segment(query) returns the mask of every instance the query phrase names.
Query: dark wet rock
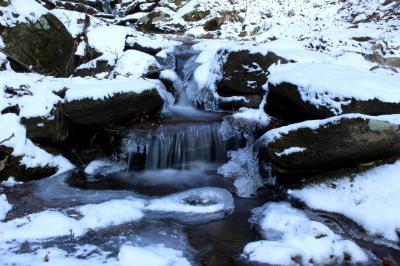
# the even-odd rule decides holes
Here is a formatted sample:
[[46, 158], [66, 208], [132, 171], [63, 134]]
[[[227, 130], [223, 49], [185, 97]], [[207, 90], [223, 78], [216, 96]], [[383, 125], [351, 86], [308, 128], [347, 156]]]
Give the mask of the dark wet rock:
[[0, 6], [2, 7], [6, 7], [10, 4], [9, 0], [0, 0]]
[[210, 11], [208, 10], [203, 11], [201, 10], [196, 10], [196, 9], [189, 12], [182, 16], [185, 21], [199, 21], [203, 19], [209, 15], [210, 13]]
[[64, 120], [62, 116], [58, 115], [54, 117], [49, 118], [45, 117], [22, 118], [21, 123], [26, 127], [27, 131], [27, 137], [33, 141], [40, 143], [53, 144], [62, 143], [66, 140], [69, 135], [69, 128], [68, 121]]
[[203, 25], [204, 30], [209, 31], [215, 31], [221, 28], [222, 24], [224, 23], [223, 18], [219, 17], [215, 17], [205, 22], [204, 27]]
[[[266, 107], [267, 112], [273, 115], [289, 121], [303, 121], [309, 119], [329, 118], [337, 114], [328, 106], [317, 106], [310, 102], [302, 99], [298, 86], [287, 82], [284, 82], [276, 85], [269, 84], [269, 89]], [[341, 107], [341, 114], [352, 113], [359, 113], [369, 115], [374, 115], [395, 114], [400, 113], [400, 104], [396, 103], [384, 102], [378, 99], [364, 101], [353, 98], [349, 98], [345, 99], [341, 99], [340, 102], [349, 102], [349, 104], [343, 105]]]
[[217, 84], [218, 88], [218, 93], [223, 96], [227, 96], [251, 94], [264, 94], [263, 86], [267, 81], [268, 68], [273, 64], [278, 62], [287, 63], [288, 61], [272, 52], [269, 52], [265, 55], [258, 53], [251, 53], [247, 50], [235, 51], [224, 50], [220, 52], [221, 56], [226, 57], [226, 59], [222, 67], [222, 73], [223, 79]]
[[400, 125], [395, 123], [388, 122], [378, 117], [355, 115], [345, 115], [318, 121], [309, 121], [271, 130], [264, 135], [259, 143], [261, 144], [259, 157], [262, 162], [272, 161], [279, 174], [288, 174], [319, 172], [351, 165], [356, 165], [363, 162], [369, 162], [384, 158], [400, 155]]
[[[153, 11], [138, 20], [136, 24], [137, 29], [146, 33], [177, 33], [182, 32], [186, 29], [183, 25], [179, 24], [169, 23], [171, 19], [170, 15], [161, 11]], [[161, 25], [157, 22], [163, 22], [162, 25]]]
[[122, 120], [136, 120], [148, 116], [155, 116], [159, 114], [163, 106], [163, 101], [156, 89], [151, 90], [147, 90], [139, 94], [132, 92], [115, 94], [107, 98], [101, 100], [85, 99], [64, 102], [62, 109], [63, 114], [74, 124], [84, 126], [101, 125], [116, 122]]
[[89, 5], [86, 3], [81, 3], [74, 1], [56, 1], [54, 2], [57, 8], [61, 8], [67, 10], [74, 11], [91, 15], [94, 15], [98, 13], [100, 8], [99, 7], [101, 6], [93, 6]]
[[18, 24], [13, 27], [4, 27], [0, 29], [1, 35], [5, 44], [4, 50], [7, 56], [25, 66], [29, 69], [31, 67], [36, 72], [44, 74], [48, 74], [58, 76], [68, 76], [73, 66], [74, 51], [75, 49], [74, 40], [65, 27], [55, 16], [49, 13], [41, 17], [37, 22], [29, 24]]
[[76, 76], [85, 77], [90, 76], [94, 76], [98, 74], [106, 72], [109, 73], [115, 68], [109, 64], [108, 60], [96, 60], [93, 62], [93, 66], [88, 66], [82, 67], [75, 69], [74, 74], [72, 75]]
[[19, 180], [25, 181], [34, 180], [50, 176], [56, 173], [58, 169], [56, 167], [48, 166], [40, 166], [32, 168], [24, 166], [21, 162], [21, 157], [16, 157], [12, 155], [13, 149], [0, 145], [0, 180], [5, 180], [12, 176]]
[[14, 106], [9, 106], [5, 108], [1, 111], [1, 114], [13, 113], [17, 115], [18, 117], [20, 113], [20, 109], [19, 105], [12, 105]]

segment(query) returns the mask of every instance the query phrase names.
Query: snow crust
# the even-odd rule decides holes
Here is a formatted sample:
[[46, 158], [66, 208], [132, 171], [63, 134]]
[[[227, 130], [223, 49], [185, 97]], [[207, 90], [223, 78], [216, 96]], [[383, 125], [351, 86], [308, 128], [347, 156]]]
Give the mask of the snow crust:
[[368, 262], [368, 257], [364, 251], [357, 245], [353, 241], [344, 239], [339, 235], [335, 234], [331, 229], [319, 222], [311, 220], [300, 210], [294, 208], [285, 202], [279, 202], [277, 203], [267, 203], [263, 207], [256, 209], [252, 220], [258, 224], [265, 239], [247, 244], [243, 251], [243, 256], [251, 261], [276, 265], [294, 265], [298, 264], [305, 265], [339, 264], [345, 262], [346, 255], [349, 255], [350, 263], [364, 263]]
[[303, 201], [312, 208], [343, 214], [356, 222], [372, 235], [379, 236], [392, 241], [399, 241], [400, 217], [398, 210], [398, 202], [400, 202], [400, 197], [398, 192], [400, 187], [400, 161], [395, 162], [397, 163], [380, 166], [354, 176], [344, 177], [338, 180], [333, 180], [326, 183], [309, 186], [299, 190], [290, 191], [290, 195]]

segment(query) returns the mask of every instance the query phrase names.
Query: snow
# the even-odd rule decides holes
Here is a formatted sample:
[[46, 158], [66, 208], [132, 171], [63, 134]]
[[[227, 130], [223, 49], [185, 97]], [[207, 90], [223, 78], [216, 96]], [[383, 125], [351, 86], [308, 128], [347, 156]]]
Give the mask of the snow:
[[110, 160], [106, 159], [98, 159], [93, 161], [92, 161], [85, 167], [84, 172], [89, 175], [93, 176], [94, 175], [100, 174], [105, 175], [110, 174], [121, 171], [125, 168], [124, 167]]
[[299, 190], [290, 191], [290, 195], [302, 200], [312, 208], [343, 214], [356, 222], [372, 235], [379, 236], [389, 240], [398, 242], [400, 239], [398, 231], [400, 228], [400, 217], [398, 209], [398, 202], [400, 202], [400, 197], [398, 192], [400, 188], [400, 161], [395, 162], [397, 163], [380, 166], [359, 174], [342, 178], [338, 180], [333, 180], [326, 183], [309, 186]]
[[[15, 24], [22, 23], [35, 22], [43, 15], [47, 14], [48, 10], [35, 1], [33, 0], [11, 0], [11, 7], [0, 7], [0, 14], [2, 14], [0, 17], [0, 25], [7, 26], [14, 26]], [[18, 16], [12, 15], [14, 14], [18, 14]]]
[[349, 255], [351, 264], [358, 263], [364, 263], [368, 262], [368, 257], [364, 251], [356, 244], [353, 241], [344, 239], [320, 222], [310, 220], [302, 211], [291, 207], [289, 203], [282, 202], [276, 203], [267, 203], [263, 207], [255, 209], [252, 221], [258, 223], [262, 234], [265, 239], [247, 244], [243, 251], [243, 256], [249, 260], [254, 262], [267, 263], [275, 265], [295, 265], [299, 264], [303, 265], [340, 264], [346, 261], [346, 256]]
[[42, 167], [52, 166], [58, 168], [58, 173], [67, 172], [75, 167], [65, 158], [59, 155], [55, 156], [50, 154], [32, 143], [32, 141], [26, 138], [26, 128], [20, 124], [20, 118], [14, 114], [5, 114], [0, 116], [0, 139], [5, 140], [11, 137], [11, 139], [1, 144], [13, 148], [12, 155], [16, 157], [22, 156], [21, 161], [20, 159], [21, 164], [29, 168], [41, 166]]
[[146, 73], [150, 70], [160, 69], [160, 66], [155, 57], [139, 51], [133, 50], [129, 50], [124, 52], [118, 60], [116, 64], [115, 72], [120, 75], [127, 76], [131, 76], [139, 78], [144, 74], [148, 74]]
[[137, 247], [125, 245], [121, 247], [118, 257], [121, 266], [131, 266], [133, 262], [138, 263], [142, 266], [190, 266], [191, 264], [183, 255], [181, 251], [179, 251], [159, 245], [148, 246], [144, 247]]
[[265, 112], [263, 108], [255, 109], [247, 108], [243, 107], [239, 109], [239, 112], [234, 113], [233, 116], [235, 118], [242, 119], [250, 121], [253, 121], [262, 125], [267, 125], [269, 124], [271, 119], [270, 118]]
[[300, 147], [291, 147], [286, 149], [281, 152], [275, 154], [279, 157], [286, 156], [297, 153], [300, 153], [306, 150], [306, 148]]
[[2, 194], [0, 194], [0, 221], [5, 219], [8, 212], [12, 209], [12, 205], [7, 201], [7, 199], [6, 195]]
[[12, 187], [18, 185], [23, 184], [23, 182], [16, 181], [14, 177], [10, 177], [6, 180], [1, 182], [1, 186], [2, 185], [6, 187]]
[[[72, 235], [75, 236], [81, 236], [91, 229], [95, 229], [122, 224], [127, 222], [139, 220], [143, 217], [142, 209], [144, 205], [143, 201], [139, 199], [123, 199], [119, 200], [113, 200], [98, 204], [90, 204], [68, 209], [65, 213], [54, 210], [46, 210], [41, 212], [30, 214], [24, 217], [14, 219], [4, 223], [0, 223], [0, 242], [11, 241], [16, 241], [20, 242], [27, 241], [42, 240], [55, 237]], [[76, 217], [68, 215], [68, 212], [76, 213]]]
[[329, 63], [297, 63], [293, 64], [283, 64], [270, 67], [269, 83], [273, 85], [278, 85], [285, 82], [296, 85], [303, 101], [308, 102], [316, 106], [323, 106], [328, 108], [336, 115], [342, 113], [342, 106], [350, 104], [352, 99], [360, 101], [365, 101], [377, 99], [383, 102], [392, 103], [400, 103], [400, 89], [398, 85], [400, 82], [400, 75], [395, 75], [387, 76], [380, 73], [375, 73], [362, 68], [358, 68], [350, 66], [340, 65]]
[[191, 213], [202, 214], [222, 212], [231, 213], [234, 208], [232, 195], [226, 190], [218, 188], [204, 187], [173, 194], [168, 196], [151, 200], [146, 207], [146, 209], [151, 211], [166, 212]]
[[263, 135], [257, 142], [267, 144], [275, 140], [280, 138], [284, 135], [286, 135], [293, 131], [300, 130], [298, 129], [308, 128], [312, 130], [315, 130], [321, 127], [323, 127], [329, 124], [335, 124], [339, 122], [344, 119], [356, 119], [373, 120], [385, 122], [390, 123], [396, 125], [400, 125], [400, 115], [396, 114], [391, 115], [373, 116], [366, 115], [360, 114], [345, 114], [325, 119], [319, 120], [310, 120], [302, 122], [296, 123], [281, 127], [270, 130]]

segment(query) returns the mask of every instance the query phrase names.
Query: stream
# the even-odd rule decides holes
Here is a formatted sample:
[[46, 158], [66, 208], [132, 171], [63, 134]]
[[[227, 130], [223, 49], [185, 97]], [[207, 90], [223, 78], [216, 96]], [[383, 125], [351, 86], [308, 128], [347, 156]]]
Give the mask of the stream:
[[[141, 198], [155, 198], [195, 188], [212, 187], [222, 188], [234, 192], [233, 179], [226, 178], [217, 173], [217, 169], [228, 160], [226, 152], [243, 147], [243, 140], [239, 139], [224, 141], [219, 131], [223, 117], [227, 113], [212, 113], [198, 110], [190, 102], [185, 92], [196, 65], [196, 52], [185, 46], [177, 49], [175, 67], [180, 79], [175, 86], [178, 90], [178, 100], [169, 113], [164, 114], [160, 124], [154, 125], [133, 127], [126, 131], [121, 144], [122, 154], [118, 155], [119, 161], [115, 162], [107, 158], [99, 158], [108, 163], [91, 175], [78, 171], [4, 189], [14, 207], [8, 217], [17, 217], [51, 208], [62, 209], [83, 204], [98, 203], [108, 200], [125, 198], [132, 195]], [[251, 210], [262, 205], [268, 201], [292, 201], [279, 191], [285, 188], [273, 187], [262, 191], [258, 197], [248, 198], [234, 197], [234, 212], [221, 218], [209, 217], [200, 214], [195, 217], [179, 217], [172, 215], [150, 214], [139, 222], [128, 223], [99, 230], [92, 230], [79, 238], [59, 237], [46, 242], [46, 247], [56, 246], [73, 251], [76, 245], [96, 245], [113, 255], [117, 255], [119, 245], [129, 242], [135, 245], [147, 245], [153, 243], [163, 243], [167, 246], [179, 250], [195, 265], [249, 265], [240, 256], [242, 249], [248, 243], [261, 238], [249, 221]], [[297, 207], [304, 209], [308, 216], [329, 226], [332, 230], [352, 239], [369, 252], [370, 258], [369, 265], [399, 265], [400, 257], [399, 248], [369, 237], [365, 231], [348, 219], [336, 214], [313, 211], [296, 202], [291, 202]], [[30, 250], [33, 244], [28, 243], [20, 248], [21, 252]]]

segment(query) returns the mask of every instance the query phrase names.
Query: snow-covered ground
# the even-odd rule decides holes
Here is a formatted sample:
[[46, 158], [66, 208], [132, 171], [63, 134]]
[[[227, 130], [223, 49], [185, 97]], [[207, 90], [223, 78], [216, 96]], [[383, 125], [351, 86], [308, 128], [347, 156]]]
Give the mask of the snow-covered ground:
[[350, 218], [363, 227], [366, 231], [372, 235], [380, 237], [397, 242], [399, 241], [400, 219], [398, 208], [400, 197], [398, 192], [400, 187], [400, 163], [398, 160], [396, 163], [380, 166], [359, 174], [330, 181], [326, 183], [309, 186], [299, 190], [290, 191], [290, 195], [303, 201], [312, 208], [342, 214]]

